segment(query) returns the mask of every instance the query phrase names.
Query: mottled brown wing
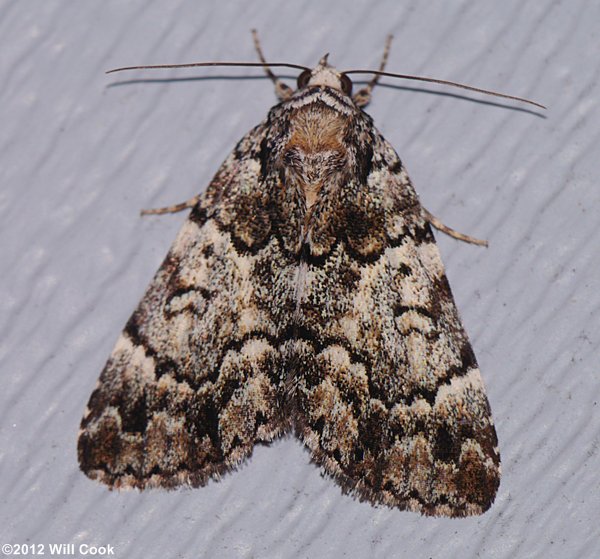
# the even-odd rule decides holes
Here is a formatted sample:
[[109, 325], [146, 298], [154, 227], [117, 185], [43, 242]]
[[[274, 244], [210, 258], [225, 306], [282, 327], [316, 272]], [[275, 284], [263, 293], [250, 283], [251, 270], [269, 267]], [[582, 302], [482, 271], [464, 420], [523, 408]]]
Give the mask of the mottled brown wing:
[[363, 183], [351, 181], [344, 192], [344, 202], [327, 215], [338, 233], [328, 252], [312, 247], [305, 257], [306, 283], [301, 309], [304, 320], [294, 351], [303, 357], [297, 375], [297, 429], [316, 460], [347, 490], [367, 500], [431, 515], [462, 516], [482, 513], [492, 504], [500, 481], [500, 461], [496, 435], [478, 366], [458, 315], [435, 241], [411, 184], [393, 148], [374, 130], [373, 159], [368, 179]]
[[273, 234], [269, 210], [271, 193], [261, 178], [261, 146], [265, 133], [264, 123], [243, 138], [218, 172], [207, 191], [188, 218], [148, 290], [123, 331], [101, 375], [82, 420], [78, 446], [79, 465], [87, 475], [115, 487], [175, 486], [181, 484], [204, 485], [208, 479], [232, 468], [251, 453], [255, 441], [271, 440], [290, 425], [281, 412], [282, 365], [278, 350], [278, 338], [288, 325], [296, 277], [296, 267]]

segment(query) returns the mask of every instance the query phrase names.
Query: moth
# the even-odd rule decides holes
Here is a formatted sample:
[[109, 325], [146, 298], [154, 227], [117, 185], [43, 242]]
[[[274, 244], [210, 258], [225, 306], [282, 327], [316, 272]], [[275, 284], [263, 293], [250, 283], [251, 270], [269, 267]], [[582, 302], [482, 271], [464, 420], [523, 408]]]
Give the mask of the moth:
[[277, 79], [266, 64], [255, 34], [255, 43], [262, 65], [275, 84], [280, 101], [257, 126], [240, 140], [204, 193], [183, 204], [146, 213], [161, 213], [191, 208], [191, 212], [141, 302], [125, 326], [91, 396], [81, 424], [77, 453], [82, 471], [113, 488], [201, 486], [235, 468], [251, 455], [254, 445], [293, 432], [305, 443], [313, 460], [347, 492], [368, 501], [431, 515], [458, 517], [483, 513], [493, 503], [500, 480], [500, 459], [495, 428], [476, 359], [458, 314], [430, 225], [466, 240], [474, 240], [447, 228], [422, 207], [399, 157], [363, 110], [386, 64], [389, 42], [380, 68], [366, 87], [353, 96], [349, 72], [338, 72], [324, 56], [313, 70], [302, 67], [295, 92]]

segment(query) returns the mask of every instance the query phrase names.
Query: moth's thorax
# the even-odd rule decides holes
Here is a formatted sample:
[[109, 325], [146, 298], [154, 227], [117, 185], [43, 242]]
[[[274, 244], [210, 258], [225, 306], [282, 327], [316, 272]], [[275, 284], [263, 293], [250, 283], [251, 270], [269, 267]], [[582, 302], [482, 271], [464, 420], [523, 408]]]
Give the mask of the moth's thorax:
[[347, 170], [348, 158], [347, 134], [353, 119], [360, 111], [351, 98], [344, 90], [343, 75], [328, 64], [326, 54], [312, 71], [306, 81], [284, 105], [286, 107], [289, 130], [283, 151], [284, 168], [288, 186], [293, 184], [298, 192], [302, 194], [308, 210], [318, 201], [326, 181], [331, 192]]
[[287, 182], [292, 183], [305, 199], [307, 209], [311, 208], [317, 201], [326, 182], [332, 185], [338, 182], [337, 177], [344, 172], [347, 166], [348, 155], [345, 139], [349, 122], [347, 116], [326, 105], [320, 104], [311, 104], [293, 111], [290, 118], [290, 132], [283, 151]]
[[348, 126], [348, 119], [335, 110], [325, 106], [317, 106], [313, 105], [294, 111], [290, 119], [290, 138], [287, 144], [287, 149], [297, 149], [307, 154], [313, 154], [324, 151], [339, 150], [343, 149], [343, 138]]

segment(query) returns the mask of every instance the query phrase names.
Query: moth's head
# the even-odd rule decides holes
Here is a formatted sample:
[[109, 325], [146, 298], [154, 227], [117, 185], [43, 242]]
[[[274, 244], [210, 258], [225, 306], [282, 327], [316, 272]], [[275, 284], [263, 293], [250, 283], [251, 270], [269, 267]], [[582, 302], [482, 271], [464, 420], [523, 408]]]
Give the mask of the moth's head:
[[352, 94], [352, 82], [347, 75], [338, 71], [327, 63], [328, 54], [325, 54], [321, 59], [316, 67], [311, 70], [304, 70], [299, 76], [297, 80], [297, 85], [298, 89], [303, 89], [307, 87], [320, 86], [329, 87], [340, 91], [349, 96]]

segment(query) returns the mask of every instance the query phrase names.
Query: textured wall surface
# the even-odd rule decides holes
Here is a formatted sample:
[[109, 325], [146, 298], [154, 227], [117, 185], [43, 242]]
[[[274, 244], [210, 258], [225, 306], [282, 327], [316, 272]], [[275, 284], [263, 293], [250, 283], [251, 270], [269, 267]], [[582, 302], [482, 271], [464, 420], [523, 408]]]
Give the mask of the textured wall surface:
[[[600, 154], [600, 1], [386, 1], [276, 2], [106, 1], [20, 0], [0, 4], [0, 243], [2, 270], [0, 277], [0, 543], [114, 545], [116, 558], [179, 557], [382, 557], [589, 558], [599, 556], [600, 478], [599, 264]], [[105, 76], [103, 70], [120, 65], [208, 60], [254, 60], [249, 28], [258, 27], [268, 58], [313, 65], [325, 51], [337, 67], [377, 67], [386, 33], [396, 34], [389, 69], [450, 79], [530, 97], [550, 106], [545, 113], [511, 102], [417, 83], [386, 80], [367, 110], [402, 157], [425, 206], [451, 226], [491, 241], [486, 250], [437, 235], [455, 297], [479, 360], [497, 427], [503, 462], [503, 478], [495, 505], [484, 516], [459, 520], [433, 519], [355, 501], [318, 472], [299, 442], [290, 437], [259, 448], [240, 470], [199, 490], [112, 492], [85, 477], [77, 468], [76, 441], [80, 416], [114, 342], [186, 216], [139, 217], [139, 209], [180, 202], [203, 190], [238, 138], [261, 119], [275, 100], [271, 83], [256, 69], [220, 69]]]

